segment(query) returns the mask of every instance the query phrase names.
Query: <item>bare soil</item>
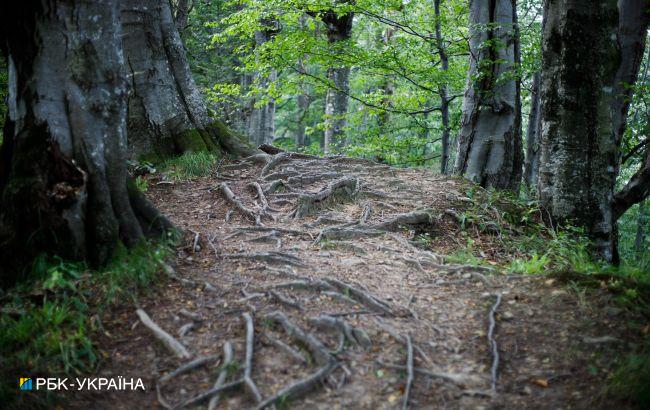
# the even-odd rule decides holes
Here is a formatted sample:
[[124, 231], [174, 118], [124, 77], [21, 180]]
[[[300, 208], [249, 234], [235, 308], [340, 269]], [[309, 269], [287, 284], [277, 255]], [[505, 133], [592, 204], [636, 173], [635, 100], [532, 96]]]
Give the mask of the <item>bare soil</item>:
[[[169, 182], [152, 175], [147, 195], [186, 235], [173, 264], [174, 274], [141, 298], [138, 304], [156, 323], [183, 344], [194, 358], [217, 355], [213, 362], [159, 384], [162, 401], [175, 406], [213, 387], [222, 367], [224, 342], [233, 344], [235, 365], [228, 366], [227, 383], [240, 380], [245, 372], [247, 330], [244, 315], [248, 312], [255, 323], [251, 375], [263, 401], [282, 389], [323, 369], [324, 376], [298, 394], [281, 397], [275, 408], [317, 409], [550, 408], [590, 408], [625, 407], [602, 394], [616, 357], [630, 349], [639, 336], [625, 327], [632, 315], [616, 305], [606, 292], [582, 293], [546, 276], [511, 276], [493, 269], [444, 264], [441, 255], [464, 244], [454, 213], [472, 201], [465, 196], [465, 182], [423, 170], [397, 169], [364, 160], [337, 157], [324, 159], [283, 153], [220, 166], [218, 174], [185, 182]], [[101, 376], [143, 377], [147, 390], [143, 393], [95, 393], [69, 403], [71, 408], [119, 409], [164, 408], [156, 394], [157, 380], [188, 361], [173, 357], [138, 320], [133, 305], [104, 317], [105, 332], [100, 346], [108, 355], [107, 363], [100, 371]], [[253, 389], [242, 386], [221, 394], [217, 409], [246, 409], [258, 406]], [[277, 321], [277, 311], [324, 346], [324, 354], [290, 336]], [[356, 330], [352, 337], [339, 330], [316, 326], [314, 318], [327, 314]], [[425, 232], [433, 239], [423, 244], [413, 240]], [[276, 344], [277, 339], [293, 349], [293, 354]], [[255, 182], [268, 192], [261, 198]], [[413, 365], [413, 378], [409, 378], [409, 355]], [[228, 200], [223, 182], [235, 197]], [[490, 333], [491, 315], [496, 326]], [[207, 400], [195, 407], [206, 408]]]

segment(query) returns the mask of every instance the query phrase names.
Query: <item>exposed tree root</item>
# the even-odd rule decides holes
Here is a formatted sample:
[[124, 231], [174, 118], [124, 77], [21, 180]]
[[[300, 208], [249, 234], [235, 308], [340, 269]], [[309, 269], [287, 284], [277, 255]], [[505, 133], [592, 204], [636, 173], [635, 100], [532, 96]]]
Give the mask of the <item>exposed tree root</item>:
[[251, 376], [252, 372], [252, 366], [254, 350], [254, 325], [252, 317], [249, 313], [243, 313], [243, 317], [246, 323], [247, 334], [246, 339], [246, 352], [245, 357], [244, 380], [244, 384], [245, 388], [252, 397], [256, 403], [259, 403], [262, 399], [261, 395]]
[[224, 183], [219, 184], [219, 189], [224, 195], [227, 200], [233, 204], [242, 214], [246, 216], [250, 219], [255, 222], [256, 225], [262, 225], [261, 221], [261, 217], [259, 213], [252, 210], [245, 206], [235, 195], [229, 187], [227, 183], [223, 182]]
[[245, 253], [223, 254], [222, 256], [226, 258], [231, 258], [248, 259], [261, 261], [271, 263], [279, 263], [288, 265], [297, 266], [301, 267], [305, 265], [300, 259], [294, 256], [284, 253], [273, 251], [267, 251], [269, 252], [249, 253]]
[[256, 410], [260, 410], [272, 405], [281, 400], [283, 401], [289, 399], [295, 398], [305, 394], [313, 390], [318, 384], [323, 382], [334, 370], [340, 366], [340, 363], [335, 362], [331, 362], [322, 367], [317, 371], [305, 378], [282, 389], [272, 396], [266, 399], [256, 407]]
[[406, 361], [407, 380], [404, 394], [403, 407], [402, 405], [403, 410], [407, 410], [408, 406], [409, 398], [412, 385], [414, 378], [413, 361], [413, 347], [410, 335], [406, 335], [405, 337], [407, 348], [407, 363]]
[[321, 208], [326, 201], [341, 197], [345, 197], [349, 198], [353, 197], [358, 190], [360, 184], [359, 179], [355, 178], [346, 177], [333, 182], [319, 192], [312, 194], [301, 195], [298, 200], [298, 204], [293, 214], [294, 218], [298, 219], [310, 214], [315, 210]]
[[170, 380], [175, 377], [182, 374], [203, 366], [209, 363], [216, 361], [218, 358], [217, 354], [210, 356], [203, 356], [196, 359], [180, 366], [171, 372], [161, 377], [158, 381], [159, 383], [163, 383]]
[[185, 401], [177, 405], [172, 407], [174, 410], [178, 410], [184, 408], [194, 406], [210, 398], [219, 393], [234, 390], [239, 388], [243, 385], [244, 381], [243, 379], [241, 379], [216, 387], [214, 387], [188, 399]]
[[[478, 377], [471, 376], [463, 374], [455, 373], [435, 372], [420, 368], [414, 367], [414, 372], [428, 377], [439, 379], [450, 382], [460, 387], [465, 387], [469, 384], [474, 383], [479, 383], [483, 381]], [[381, 367], [398, 370], [407, 370], [407, 366], [387, 363], [378, 360], [374, 361]]]
[[[213, 387], [214, 388], [219, 388], [223, 386], [226, 380], [228, 374], [229, 368], [233, 360], [233, 351], [232, 346], [230, 342], [226, 341], [223, 347], [223, 363], [217, 379]], [[217, 392], [210, 400], [208, 406], [208, 410], [215, 410], [220, 398], [220, 396]]]
[[498, 308], [501, 302], [502, 297], [500, 293], [497, 292], [495, 302], [489, 312], [489, 324], [487, 336], [493, 358], [492, 362], [491, 371], [491, 375], [492, 379], [491, 388], [492, 392], [496, 393], [496, 388], [498, 373], [499, 359], [499, 355], [497, 343], [494, 337], [495, 330], [496, 326], [495, 315]]
[[299, 310], [303, 310], [302, 306], [295, 301], [286, 296], [283, 295], [275, 291], [271, 291], [269, 292], [274, 298], [274, 299], [283, 304], [289, 307]]
[[382, 301], [369, 293], [345, 283], [337, 279], [331, 278], [326, 278], [325, 282], [336, 288], [341, 292], [359, 300], [360, 303], [373, 310], [376, 310], [393, 316], [394, 313], [390, 305], [386, 302]]
[[172, 336], [159, 327], [156, 323], [152, 321], [145, 311], [141, 309], [137, 309], [136, 312], [141, 321], [163, 345], [165, 347], [178, 358], [183, 359], [189, 359], [191, 355], [184, 345], [183, 345]]
[[424, 210], [418, 210], [396, 216], [387, 221], [375, 226], [376, 229], [381, 229], [391, 231], [395, 230], [402, 226], [413, 227], [425, 225], [426, 226], [431, 226], [433, 222], [432, 211], [431, 209], [426, 209]]
[[308, 321], [317, 327], [338, 330], [350, 343], [358, 345], [365, 349], [370, 347], [372, 343], [366, 332], [359, 328], [353, 326], [340, 319], [326, 315], [321, 315], [321, 316], [309, 318]]
[[385, 234], [384, 231], [376, 229], [370, 227], [366, 228], [356, 227], [329, 227], [321, 230], [315, 241], [317, 243], [323, 240], [348, 240], [366, 237], [377, 237]]
[[307, 333], [293, 323], [280, 311], [276, 311], [266, 315], [267, 319], [280, 325], [284, 329], [285, 333], [293, 339], [307, 348], [316, 363], [322, 366], [330, 364], [334, 362], [334, 358], [330, 355], [327, 349], [316, 337], [311, 334]]
[[271, 344], [284, 351], [295, 360], [303, 364], [307, 364], [307, 360], [300, 353], [300, 352], [280, 340], [275, 338], [268, 334], [264, 334], [265, 337]]
[[364, 225], [372, 214], [372, 205], [369, 203], [365, 203], [360, 218], [358, 222], [359, 225]]

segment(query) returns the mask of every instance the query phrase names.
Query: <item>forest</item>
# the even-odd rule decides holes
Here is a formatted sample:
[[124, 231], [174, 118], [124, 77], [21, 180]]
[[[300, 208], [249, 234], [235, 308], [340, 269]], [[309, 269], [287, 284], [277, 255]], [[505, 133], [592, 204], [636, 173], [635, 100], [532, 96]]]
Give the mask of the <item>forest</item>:
[[31, 0], [0, 6], [0, 401], [6, 408], [229, 409], [636, 408], [650, 407], [650, 0]]

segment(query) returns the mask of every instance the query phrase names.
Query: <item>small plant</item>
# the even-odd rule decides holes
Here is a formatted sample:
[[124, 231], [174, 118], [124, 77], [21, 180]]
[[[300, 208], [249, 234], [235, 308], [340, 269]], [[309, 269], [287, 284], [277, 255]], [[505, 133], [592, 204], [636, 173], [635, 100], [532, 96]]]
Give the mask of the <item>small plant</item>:
[[185, 180], [197, 177], [208, 175], [215, 170], [219, 157], [208, 152], [188, 152], [178, 157], [169, 160], [164, 163], [163, 168], [173, 179], [180, 180]]
[[135, 179], [135, 184], [138, 190], [143, 193], [147, 192], [148, 188], [148, 182], [146, 179], [141, 176], [137, 176]]
[[521, 274], [528, 274], [532, 275], [545, 273], [546, 267], [550, 261], [547, 255], [540, 255], [535, 252], [530, 259], [514, 259], [510, 264], [507, 270], [512, 273]]

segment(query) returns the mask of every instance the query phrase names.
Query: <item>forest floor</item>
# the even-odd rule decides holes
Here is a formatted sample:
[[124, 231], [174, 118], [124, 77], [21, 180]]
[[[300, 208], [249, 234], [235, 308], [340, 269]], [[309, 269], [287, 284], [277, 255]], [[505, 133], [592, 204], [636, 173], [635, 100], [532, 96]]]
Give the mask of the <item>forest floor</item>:
[[[415, 169], [396, 169], [369, 161], [342, 157], [322, 158], [283, 153], [220, 165], [218, 174], [189, 181], [167, 181], [150, 175], [148, 197], [186, 233], [173, 265], [172, 279], [143, 296], [138, 303], [151, 319], [185, 346], [192, 358], [181, 359], [162, 346], [139, 320], [134, 309], [125, 307], [103, 319], [106, 332], [99, 346], [111, 356], [100, 376], [143, 377], [147, 392], [98, 392], [70, 403], [71, 408], [163, 408], [191, 404], [191, 399], [214, 386], [222, 370], [221, 385], [227, 385], [214, 408], [233, 409], [253, 408], [275, 396], [275, 408], [326, 409], [385, 409], [408, 408], [604, 408], [614, 404], [602, 392], [616, 357], [639, 337], [626, 327], [630, 313], [616, 306], [606, 292], [581, 293], [546, 275], [511, 275], [489, 267], [444, 263], [443, 256], [467, 245], [457, 216], [475, 200], [466, 196], [467, 182]], [[185, 362], [202, 357], [211, 357], [202, 365], [167, 380], [158, 381]], [[477, 245], [482, 258], [496, 265], [499, 252]], [[232, 362], [224, 364], [224, 343], [233, 347]], [[197, 401], [205, 409], [206, 399]]]

